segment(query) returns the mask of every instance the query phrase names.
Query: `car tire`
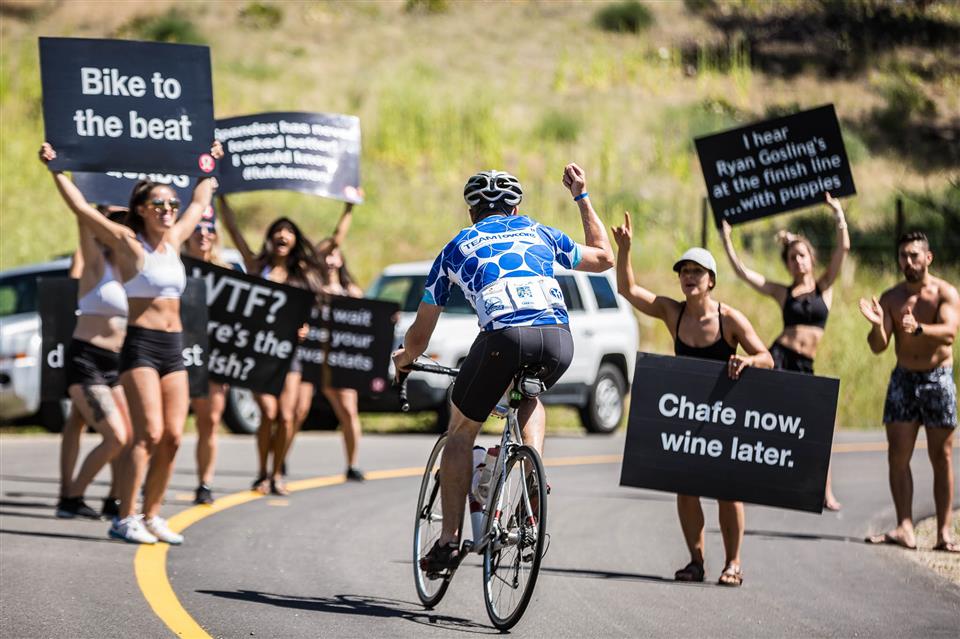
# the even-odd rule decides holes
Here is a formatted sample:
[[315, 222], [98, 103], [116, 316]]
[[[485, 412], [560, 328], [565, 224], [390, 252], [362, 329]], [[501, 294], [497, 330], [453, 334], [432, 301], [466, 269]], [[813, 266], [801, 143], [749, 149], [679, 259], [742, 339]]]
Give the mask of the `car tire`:
[[622, 372], [618, 367], [610, 363], [602, 363], [599, 369], [596, 381], [589, 390], [587, 404], [579, 409], [582, 424], [587, 431], [592, 433], [609, 434], [614, 432], [622, 421], [625, 409], [626, 381]]
[[254, 397], [253, 392], [247, 389], [230, 387], [227, 393], [227, 397], [222, 419], [224, 424], [233, 434], [255, 434], [260, 424], [261, 416], [260, 408]]

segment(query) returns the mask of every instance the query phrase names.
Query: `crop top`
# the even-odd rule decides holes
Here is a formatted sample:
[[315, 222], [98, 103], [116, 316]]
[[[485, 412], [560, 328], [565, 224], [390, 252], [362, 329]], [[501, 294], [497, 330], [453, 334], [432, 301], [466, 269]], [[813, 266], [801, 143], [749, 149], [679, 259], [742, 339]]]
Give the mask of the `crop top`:
[[687, 303], [683, 301], [678, 317], [675, 334], [675, 355], [726, 362], [736, 352], [736, 348], [728, 344], [723, 335], [721, 304], [718, 303], [719, 336], [716, 342], [708, 346], [702, 347], [696, 347], [685, 344], [679, 337], [680, 323]]
[[186, 273], [182, 262], [178, 253], [170, 243], [164, 243], [164, 252], [160, 253], [153, 249], [149, 245], [139, 234], [138, 238], [145, 251], [143, 267], [135, 276], [123, 284], [128, 298], [179, 299], [184, 291], [186, 284]]
[[123, 285], [116, 277], [108, 260], [104, 259], [104, 272], [102, 278], [90, 291], [78, 299], [78, 309], [79, 315], [113, 317], [127, 317], [128, 311], [127, 296]]
[[829, 311], [818, 285], [814, 291], [796, 297], [792, 296], [792, 289], [788, 288], [782, 314], [785, 327], [804, 325], [825, 328]]

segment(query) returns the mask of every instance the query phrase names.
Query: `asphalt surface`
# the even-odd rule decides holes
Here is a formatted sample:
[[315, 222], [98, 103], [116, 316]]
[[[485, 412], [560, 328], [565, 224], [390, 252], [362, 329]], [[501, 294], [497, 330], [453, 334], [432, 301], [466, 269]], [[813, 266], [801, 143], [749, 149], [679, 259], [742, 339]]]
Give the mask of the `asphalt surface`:
[[[707, 500], [707, 584], [677, 584], [670, 577], [687, 559], [671, 495], [618, 487], [618, 463], [550, 467], [550, 546], [531, 607], [512, 633], [518, 636], [663, 636], [957, 637], [960, 627], [960, 588], [914, 563], [899, 548], [866, 546], [861, 538], [890, 526], [894, 518], [887, 485], [884, 451], [835, 454], [833, 480], [844, 510], [819, 516], [748, 505], [743, 561], [746, 582], [740, 590], [714, 586], [723, 561], [715, 504]], [[418, 604], [412, 582], [411, 535], [418, 477], [409, 477], [329, 486], [246, 503], [211, 515], [186, 529], [186, 545], [170, 549], [166, 565], [174, 592], [188, 613], [213, 637], [299, 637], [460, 636], [464, 633], [495, 634], [484, 611], [479, 560], [467, 560], [438, 609], [426, 611]], [[133, 570], [135, 547], [106, 539], [107, 523], [55, 519], [58, 443], [54, 437], [4, 437], [0, 439], [0, 629], [2, 637], [168, 637], [173, 635], [140, 592]], [[429, 436], [395, 435], [364, 438], [361, 459], [365, 470], [404, 468], [423, 464], [435, 438]], [[310, 434], [300, 437], [290, 462], [291, 479], [337, 474], [344, 469], [340, 439], [336, 434]], [[253, 438], [224, 436], [214, 489], [217, 496], [244, 490], [252, 479]], [[622, 453], [623, 437], [551, 437], [546, 458]], [[192, 438], [186, 438], [164, 511], [167, 516], [190, 506], [194, 486]], [[915, 512], [918, 518], [932, 513], [931, 473], [924, 449], [914, 456]], [[877, 442], [881, 434], [840, 433], [838, 443]], [[105, 496], [106, 484], [98, 481], [88, 493], [93, 499]], [[88, 436], [85, 450], [96, 442]]]

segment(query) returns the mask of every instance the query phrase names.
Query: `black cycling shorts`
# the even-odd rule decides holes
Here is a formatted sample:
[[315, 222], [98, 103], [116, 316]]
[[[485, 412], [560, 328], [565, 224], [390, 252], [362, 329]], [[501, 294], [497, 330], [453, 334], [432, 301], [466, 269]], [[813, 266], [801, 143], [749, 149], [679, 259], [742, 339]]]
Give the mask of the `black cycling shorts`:
[[161, 377], [176, 372], [185, 370], [183, 358], [182, 333], [161, 331], [134, 326], [128, 326], [125, 340], [120, 355], [120, 373], [136, 368], [151, 368], [157, 371]]
[[66, 379], [68, 388], [75, 384], [86, 386], [104, 385], [109, 387], [118, 386], [120, 354], [116, 352], [101, 348], [82, 340], [72, 339], [67, 351]]
[[567, 369], [572, 360], [574, 349], [573, 339], [568, 325], [560, 325], [512, 327], [488, 332], [481, 332], [477, 337], [457, 376], [452, 393], [453, 404], [469, 419], [479, 422], [485, 421], [500, 399], [510, 386], [516, 374], [526, 365], [541, 365], [544, 371], [539, 375], [547, 388], [552, 387]]
[[780, 370], [785, 370], [798, 372], [806, 374], [814, 374], [814, 360], [795, 351], [777, 342], [772, 345], [769, 350], [774, 361], [774, 368]]

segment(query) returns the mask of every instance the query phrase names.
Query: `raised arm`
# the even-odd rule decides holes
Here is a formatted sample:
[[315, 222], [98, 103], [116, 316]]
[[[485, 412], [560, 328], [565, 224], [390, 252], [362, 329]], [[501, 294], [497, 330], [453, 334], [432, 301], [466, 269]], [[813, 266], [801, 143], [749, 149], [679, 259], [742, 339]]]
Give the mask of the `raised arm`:
[[[172, 228], [169, 237], [170, 241], [179, 249], [180, 245], [188, 239], [201, 219], [203, 213], [211, 204], [217, 184], [216, 179], [212, 177], [207, 177], [199, 180], [193, 192], [191, 202]], [[222, 144], [216, 140], [211, 147], [211, 155], [217, 160], [223, 157]]]
[[878, 354], [882, 352], [888, 347], [894, 328], [891, 314], [886, 312], [882, 303], [883, 295], [880, 301], [874, 295], [870, 301], [863, 298], [859, 299], [859, 307], [862, 314], [872, 325], [867, 337], [868, 343], [873, 353]]
[[828, 291], [839, 276], [845, 259], [850, 250], [850, 239], [847, 225], [841, 203], [828, 192], [825, 197], [827, 203], [833, 211], [836, 223], [836, 245], [827, 270], [818, 282], [820, 288], [822, 292]]
[[732, 228], [724, 219], [721, 224], [721, 235], [725, 251], [737, 276], [746, 282], [753, 288], [759, 292], [774, 298], [781, 306], [785, 300], [785, 290], [783, 286], [770, 282], [761, 274], [746, 267], [736, 254], [732, 241]]
[[351, 224], [352, 218], [352, 212], [354, 204], [346, 201], [343, 212], [335, 228], [331, 238], [334, 247], [342, 246], [345, 240]]
[[[110, 221], [96, 209], [88, 203], [79, 188], [62, 172], [51, 172], [55, 184], [64, 201], [80, 222], [90, 229], [101, 242], [113, 249], [122, 251], [127, 249], [129, 240], [136, 239], [133, 231], [127, 227]], [[56, 152], [49, 143], [44, 143], [39, 153], [41, 161], [45, 164], [56, 158]]]
[[235, 246], [240, 253], [245, 264], [248, 273], [256, 274], [252, 272], [256, 269], [256, 256], [251, 249], [245, 239], [237, 223], [236, 218], [232, 209], [228, 204], [226, 199], [222, 194], [218, 198], [220, 210], [224, 224]]
[[616, 262], [616, 271], [618, 292], [636, 308], [644, 314], [660, 319], [669, 325], [670, 307], [676, 305], [675, 301], [655, 294], [647, 289], [636, 284], [632, 267], [630, 252], [632, 245], [632, 231], [631, 218], [629, 212], [625, 212], [625, 225], [611, 228], [614, 238], [618, 248]]
[[602, 272], [614, 266], [614, 255], [604, 226], [593, 208], [586, 190], [586, 181], [584, 171], [578, 165], [570, 163], [564, 168], [563, 183], [569, 190], [579, 208], [585, 239], [585, 244], [583, 248], [580, 263], [576, 266], [576, 270], [591, 272]]

